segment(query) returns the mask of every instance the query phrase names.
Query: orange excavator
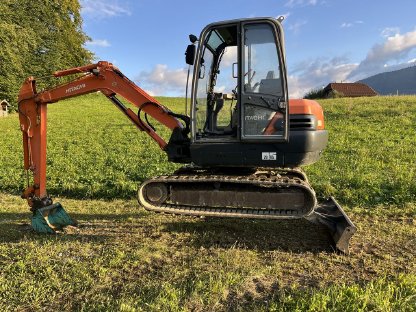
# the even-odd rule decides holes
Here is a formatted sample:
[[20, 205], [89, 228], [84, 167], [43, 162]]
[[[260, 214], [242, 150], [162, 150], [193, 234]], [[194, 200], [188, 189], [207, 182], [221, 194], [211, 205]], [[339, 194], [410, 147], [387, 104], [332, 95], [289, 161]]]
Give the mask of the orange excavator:
[[[37, 232], [53, 233], [74, 222], [59, 203], [54, 203], [47, 192], [46, 165], [47, 106], [60, 100], [100, 91], [141, 131], [146, 132], [167, 154], [169, 161], [186, 164], [182, 168], [169, 175], [156, 177], [142, 183], [138, 192], [139, 203], [149, 211], [198, 216], [269, 219], [283, 219], [304, 218], [327, 227], [338, 250], [348, 252], [349, 240], [357, 229], [333, 197], [318, 205], [315, 193], [300, 167], [316, 162], [327, 145], [328, 134], [324, 127], [323, 110], [317, 102], [308, 100], [288, 100], [288, 94], [283, 31], [281, 24], [283, 18], [250, 18], [218, 22], [206, 26], [198, 37], [190, 35], [191, 44], [186, 49], [186, 62], [193, 70], [190, 105], [185, 114], [174, 113], [131, 81], [114, 65], [103, 61], [90, 65], [54, 72], [56, 78], [73, 75], [73, 79], [47, 90], [37, 92], [35, 78], [29, 77], [22, 85], [18, 100], [20, 124], [23, 135], [24, 167], [28, 174], [28, 184], [23, 194], [33, 211], [32, 226]], [[167, 143], [157, 132], [147, 116], [172, 130]], [[125, 106], [119, 96], [137, 107], [137, 112]]]

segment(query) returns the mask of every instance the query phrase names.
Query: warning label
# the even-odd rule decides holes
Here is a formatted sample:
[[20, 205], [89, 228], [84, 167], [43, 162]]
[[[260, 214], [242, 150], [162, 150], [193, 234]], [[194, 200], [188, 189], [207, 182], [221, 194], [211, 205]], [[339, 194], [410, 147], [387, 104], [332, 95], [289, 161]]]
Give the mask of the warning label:
[[262, 160], [277, 160], [277, 156], [276, 152], [262, 152]]

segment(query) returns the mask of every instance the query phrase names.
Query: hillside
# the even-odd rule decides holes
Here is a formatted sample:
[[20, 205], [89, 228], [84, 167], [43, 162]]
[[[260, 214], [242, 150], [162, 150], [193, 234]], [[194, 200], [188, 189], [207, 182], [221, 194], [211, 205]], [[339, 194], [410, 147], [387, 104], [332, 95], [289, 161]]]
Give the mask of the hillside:
[[409, 95], [416, 94], [416, 66], [406, 68], [390, 72], [381, 73], [367, 78], [359, 81], [368, 85], [371, 87], [381, 95], [396, 95], [397, 93], [400, 95]]
[[[172, 171], [178, 166], [166, 163], [166, 156], [143, 132], [139, 132], [101, 95], [91, 95], [49, 105], [48, 172], [49, 193], [81, 224], [78, 228], [70, 228], [58, 235], [39, 235], [30, 231], [27, 225], [30, 215], [27, 205], [19, 196], [25, 180], [22, 168], [21, 135], [16, 114], [0, 119], [2, 134], [0, 142], [0, 311], [98, 311], [365, 311], [412, 311], [416, 303], [416, 251], [414, 247], [416, 234], [416, 167], [412, 165], [416, 156], [415, 135], [416, 97], [401, 97], [345, 98], [320, 101], [325, 110], [327, 128], [330, 132], [330, 143], [319, 162], [305, 168], [319, 198], [334, 195], [358, 227], [358, 233], [352, 238], [350, 256], [334, 253], [319, 229], [303, 221], [270, 221], [197, 218], [148, 213], [135, 200], [137, 186], [147, 178]], [[176, 112], [183, 112], [184, 99], [158, 98]], [[168, 132], [157, 126], [166, 137]]]

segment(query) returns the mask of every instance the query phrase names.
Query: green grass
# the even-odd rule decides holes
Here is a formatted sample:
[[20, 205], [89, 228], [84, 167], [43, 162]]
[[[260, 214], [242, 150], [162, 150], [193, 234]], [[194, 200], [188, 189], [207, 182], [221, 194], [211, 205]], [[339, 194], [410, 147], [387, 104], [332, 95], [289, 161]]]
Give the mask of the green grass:
[[[52, 195], [62, 195], [79, 198], [130, 198], [135, 196], [138, 184], [152, 176], [172, 171], [177, 165], [169, 163], [166, 156], [152, 140], [149, 136], [140, 132], [102, 95], [95, 94], [51, 105], [48, 109], [48, 189]], [[6, 139], [2, 138], [0, 161], [2, 165], [0, 169], [0, 191], [19, 195], [25, 181], [22, 169], [21, 135], [15, 115], [1, 121], [1, 126], [6, 128]], [[169, 99], [175, 109], [183, 110], [184, 99]], [[163, 126], [158, 127], [164, 137], [168, 137], [168, 132]]]
[[371, 97], [357, 99], [345, 98], [319, 101], [325, 109], [326, 125], [330, 132], [330, 140], [328, 148], [324, 153], [321, 161], [306, 169], [318, 193], [325, 195], [333, 195], [340, 199], [344, 204], [366, 207], [372, 207], [381, 204], [389, 204], [402, 205], [408, 202], [416, 202], [416, 167], [415, 163], [416, 155], [416, 97]]
[[[344, 204], [371, 208], [381, 204], [391, 204], [400, 205], [416, 201], [416, 166], [412, 165], [416, 157], [415, 133], [416, 125], [416, 97], [377, 97], [371, 98], [321, 100], [325, 110], [327, 128], [330, 132], [330, 142], [320, 161], [306, 169], [319, 196], [333, 195]], [[170, 172], [179, 166], [167, 162], [167, 157], [147, 135], [137, 131], [123, 115], [102, 96], [95, 94], [49, 106], [48, 157], [48, 188], [51, 194], [76, 198], [95, 199], [133, 198], [139, 184], [150, 177]], [[0, 150], [0, 191], [19, 195], [25, 181], [22, 168], [21, 138], [16, 115], [1, 119], [2, 136]], [[185, 100], [178, 98], [161, 98], [162, 103], [179, 112], [183, 112]], [[166, 139], [169, 133], [164, 127], [159, 125], [158, 129]]]
[[[333, 253], [328, 247], [321, 229], [301, 221], [283, 222], [193, 218], [149, 213], [138, 207], [135, 197], [137, 186], [147, 178], [174, 170], [177, 165], [167, 163], [166, 157], [148, 137], [131, 126], [117, 110], [101, 96], [94, 95], [50, 105], [49, 113], [48, 174], [49, 191], [80, 224], [80, 228], [70, 228], [58, 235], [38, 235], [28, 230], [29, 213], [24, 201], [17, 196], [24, 186], [21, 150], [21, 137], [16, 114], [0, 120], [0, 214], [0, 309], [6, 311], [60, 310], [163, 311], [368, 311], [413, 311], [416, 304], [416, 220], [415, 153], [416, 97], [387, 97], [326, 100], [321, 102], [325, 109], [327, 127], [330, 131], [330, 143], [320, 162], [305, 168], [319, 196], [335, 195], [359, 228], [351, 243], [351, 256]], [[183, 99], [161, 98], [162, 102], [176, 111], [183, 112]]]

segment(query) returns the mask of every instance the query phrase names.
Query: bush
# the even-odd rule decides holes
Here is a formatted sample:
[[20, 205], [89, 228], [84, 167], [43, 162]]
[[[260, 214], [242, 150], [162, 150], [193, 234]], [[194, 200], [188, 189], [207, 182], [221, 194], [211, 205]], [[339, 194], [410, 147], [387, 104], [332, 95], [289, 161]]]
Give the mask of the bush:
[[335, 90], [333, 90], [329, 91], [326, 95], [326, 98], [343, 98], [344, 96], [344, 94]]
[[345, 96], [342, 93], [335, 90], [332, 90], [328, 92], [325, 91], [325, 89], [313, 89], [306, 93], [304, 97], [306, 99], [316, 99], [335, 98], [341, 98]]
[[307, 93], [304, 96], [305, 99], [321, 99], [326, 98], [325, 92], [323, 88], [321, 89], [313, 89], [311, 90]]

